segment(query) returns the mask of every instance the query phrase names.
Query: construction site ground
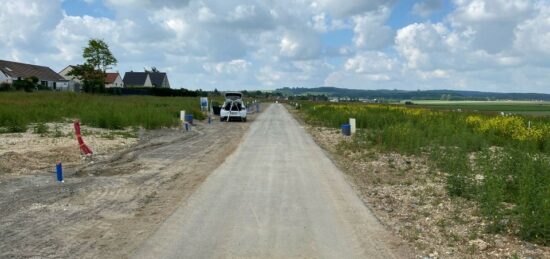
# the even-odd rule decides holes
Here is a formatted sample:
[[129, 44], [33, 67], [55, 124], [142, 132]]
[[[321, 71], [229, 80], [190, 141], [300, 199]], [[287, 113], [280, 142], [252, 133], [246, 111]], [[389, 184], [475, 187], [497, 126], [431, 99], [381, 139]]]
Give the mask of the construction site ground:
[[[148, 131], [133, 129], [122, 131], [113, 131], [83, 127], [83, 138], [95, 153], [90, 159], [81, 155], [70, 123], [48, 124], [50, 132], [43, 134], [33, 133], [31, 128], [27, 133], [0, 134], [0, 258], [69, 258], [116, 258], [125, 257], [138, 246], [176, 209], [176, 205], [184, 202], [238, 145], [250, 124], [237, 122], [230, 123], [212, 120], [212, 124], [197, 121], [188, 133], [179, 128], [170, 128]], [[63, 162], [65, 183], [56, 182], [55, 165], [58, 160]], [[256, 115], [251, 114], [248, 121], [253, 122]]]

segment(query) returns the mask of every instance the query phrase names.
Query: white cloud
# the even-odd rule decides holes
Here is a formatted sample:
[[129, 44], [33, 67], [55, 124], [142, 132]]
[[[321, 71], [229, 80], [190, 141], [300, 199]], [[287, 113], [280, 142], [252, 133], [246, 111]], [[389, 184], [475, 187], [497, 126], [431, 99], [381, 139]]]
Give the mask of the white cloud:
[[237, 60], [232, 60], [228, 62], [211, 63], [205, 64], [203, 66], [205, 70], [211, 73], [220, 74], [227, 74], [234, 75], [243, 73], [247, 71], [251, 64], [251, 63], [245, 60], [241, 59], [235, 59]]
[[354, 72], [360, 74], [377, 74], [391, 72], [398, 70], [399, 64], [398, 59], [388, 57], [385, 53], [381, 52], [362, 52], [351, 58], [347, 60], [344, 66], [345, 70]]
[[449, 76], [449, 72], [444, 70], [438, 69], [434, 69], [436, 70], [428, 71], [420, 71], [418, 72], [421, 78], [427, 80], [425, 79], [444, 78], [448, 78]]
[[[94, 37], [103, 38], [120, 62], [116, 69], [122, 72], [154, 66], [169, 73], [171, 84], [177, 87], [212, 89], [272, 88], [282, 86], [316, 86], [325, 84], [343, 87], [417, 89], [444, 88], [509, 91], [547, 91], [550, 80], [550, 2], [546, 0], [453, 0], [454, 9], [442, 20], [406, 24], [400, 28], [389, 27], [395, 1], [371, 0], [313, 0], [309, 1], [213, 0], [182, 1], [174, 0], [93, 0], [93, 5], [103, 4], [114, 12], [114, 18], [66, 15], [60, 0], [21, 0], [5, 2], [0, 10], [0, 30], [2, 34], [0, 58], [47, 65], [57, 70], [69, 65], [82, 62], [81, 52], [88, 39]], [[425, 0], [415, 4], [411, 12], [421, 16], [428, 16], [441, 8], [441, 0]]]
[[353, 40], [354, 44], [359, 48], [374, 49], [379, 49], [387, 46], [391, 44], [393, 36], [393, 32], [389, 26], [385, 25], [385, 23], [389, 16], [391, 11], [390, 9], [385, 7], [375, 11], [366, 13], [362, 15], [357, 15], [352, 18], [355, 24], [354, 31], [355, 34]]
[[396, 1], [392, 0], [348, 0], [344, 1], [338, 0], [315, 0], [312, 5], [315, 7], [328, 12], [337, 18], [349, 16], [359, 14], [370, 11], [374, 11], [383, 6], [391, 6]]
[[317, 34], [314, 33], [305, 29], [301, 31], [287, 31], [284, 36], [280, 40], [279, 47], [281, 56], [292, 59], [311, 59], [315, 58], [319, 55], [320, 47], [320, 41]]
[[550, 6], [545, 6], [540, 4], [537, 9], [539, 9], [537, 15], [520, 23], [514, 30], [515, 37], [514, 44], [515, 49], [525, 55], [529, 59], [537, 63], [542, 63], [549, 66], [550, 52], [550, 28]]
[[514, 30], [518, 24], [531, 16], [534, 10], [534, 2], [531, 0], [455, 0], [456, 10], [450, 15], [449, 19], [453, 27], [472, 30], [476, 36], [473, 43], [476, 48], [481, 49], [492, 54], [505, 51], [512, 47], [514, 39]]
[[420, 15], [418, 16], [426, 17], [439, 10], [443, 7], [445, 1], [441, 0], [423, 0], [423, 1], [415, 3], [413, 6], [413, 11], [412, 9], [413, 14]]
[[[47, 39], [47, 32], [57, 24], [62, 17], [62, 12], [60, 7], [61, 1], [21, 0], [19, 0], [21, 1], [4, 1], [0, 10], [0, 30], [2, 34], [0, 42], [0, 48], [5, 55], [12, 59], [19, 60], [23, 60], [27, 59], [36, 60], [35, 56], [38, 54], [46, 53], [52, 50], [51, 46], [44, 44], [44, 39]], [[50, 15], [43, 15], [46, 13]]]

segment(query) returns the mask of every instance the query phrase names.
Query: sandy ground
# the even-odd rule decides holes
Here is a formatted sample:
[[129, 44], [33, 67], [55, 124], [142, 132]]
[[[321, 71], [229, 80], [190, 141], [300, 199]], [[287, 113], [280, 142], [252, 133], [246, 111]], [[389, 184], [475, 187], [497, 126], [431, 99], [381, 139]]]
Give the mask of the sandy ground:
[[346, 147], [347, 143], [352, 143], [352, 139], [341, 134], [340, 130], [321, 127], [304, 126], [319, 145], [323, 147], [336, 163], [346, 174], [347, 178], [363, 201], [371, 207], [375, 214], [386, 227], [409, 242], [414, 249], [417, 258], [550, 258], [550, 248], [525, 242], [512, 235], [489, 234], [484, 229], [487, 224], [479, 214], [477, 204], [464, 199], [451, 199], [447, 194], [445, 187], [445, 175], [441, 172], [431, 170], [427, 158], [403, 155], [395, 153], [381, 153], [373, 149], [354, 150]]
[[254, 123], [235, 152], [215, 171], [185, 203], [180, 204], [178, 209], [138, 251], [135, 258], [407, 258], [411, 256], [406, 246], [383, 227], [357, 196], [344, 178], [344, 174], [334, 165], [322, 150], [281, 104], [272, 104]]
[[[85, 159], [79, 155], [71, 124], [59, 125], [55, 131], [42, 136], [31, 133], [0, 135], [0, 258], [124, 258], [155, 230], [176, 208], [175, 204], [183, 202], [238, 145], [251, 123], [224, 123], [214, 120], [212, 124], [197, 123], [189, 133], [178, 129], [164, 129], [146, 132], [127, 131], [114, 132], [87, 128], [83, 128], [83, 138], [95, 152], [92, 159]], [[65, 183], [56, 183], [53, 165], [61, 157], [64, 164]], [[127, 136], [132, 134], [140, 135], [138, 139]], [[253, 122], [255, 115], [248, 117]]]
[[[33, 133], [34, 124], [26, 133], [20, 133], [0, 134], [0, 180], [16, 176], [41, 174], [46, 170], [53, 170], [57, 161], [61, 161], [65, 166], [74, 166], [84, 164], [85, 157], [81, 155], [75, 135], [72, 123], [47, 123], [46, 125], [48, 132], [40, 134]], [[82, 126], [82, 133], [85, 143], [92, 147], [95, 158], [100, 159], [113, 154], [122, 149], [127, 148], [137, 143], [137, 131], [132, 129], [122, 130], [109, 130], [93, 128]]]

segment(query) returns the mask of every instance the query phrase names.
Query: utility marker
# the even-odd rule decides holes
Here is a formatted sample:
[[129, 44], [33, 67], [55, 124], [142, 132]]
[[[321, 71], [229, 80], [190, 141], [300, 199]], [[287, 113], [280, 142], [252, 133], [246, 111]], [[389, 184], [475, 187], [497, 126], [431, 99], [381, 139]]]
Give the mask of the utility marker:
[[354, 135], [356, 132], [356, 119], [354, 118], [350, 118], [349, 121], [350, 127], [350, 131], [351, 135]]
[[56, 165], [56, 170], [57, 180], [58, 182], [62, 182], [62, 183], [64, 182], [63, 178], [62, 165], [61, 161], [58, 161]]

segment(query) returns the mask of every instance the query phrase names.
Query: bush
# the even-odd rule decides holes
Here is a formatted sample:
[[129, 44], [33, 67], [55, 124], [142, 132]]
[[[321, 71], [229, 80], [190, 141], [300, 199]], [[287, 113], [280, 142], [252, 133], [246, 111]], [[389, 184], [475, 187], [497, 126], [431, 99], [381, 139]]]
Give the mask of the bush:
[[48, 126], [43, 123], [39, 123], [35, 125], [33, 132], [36, 134], [45, 134], [49, 132]]
[[13, 86], [12, 85], [8, 83], [4, 82], [2, 83], [0, 83], [0, 91], [11, 91], [15, 89], [11, 87]]

